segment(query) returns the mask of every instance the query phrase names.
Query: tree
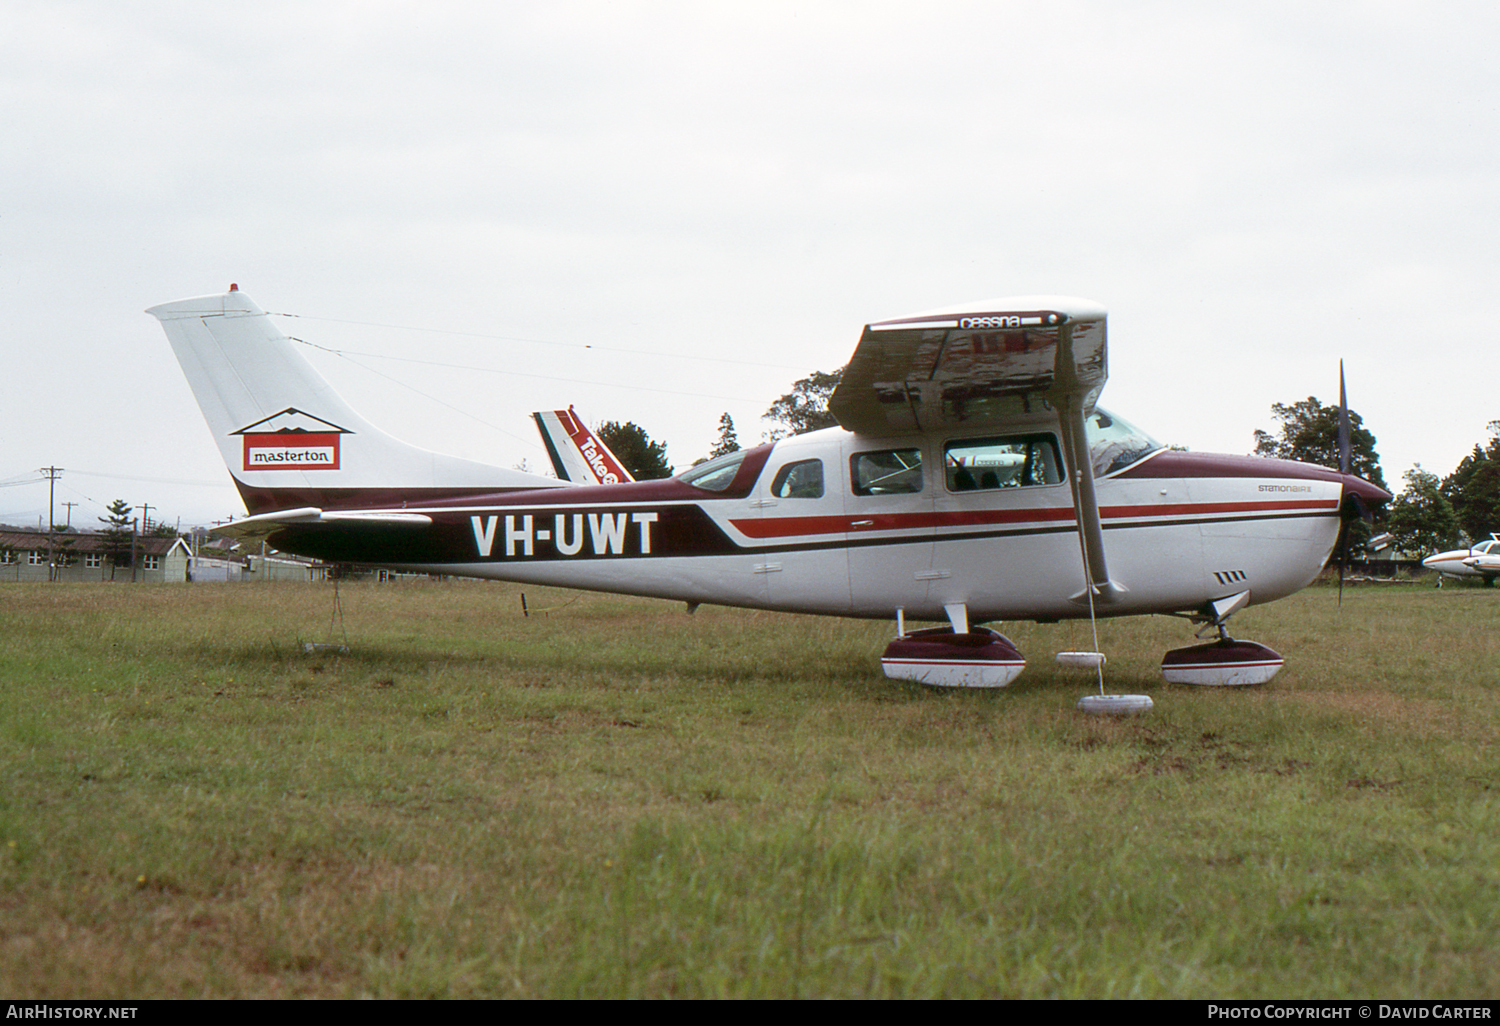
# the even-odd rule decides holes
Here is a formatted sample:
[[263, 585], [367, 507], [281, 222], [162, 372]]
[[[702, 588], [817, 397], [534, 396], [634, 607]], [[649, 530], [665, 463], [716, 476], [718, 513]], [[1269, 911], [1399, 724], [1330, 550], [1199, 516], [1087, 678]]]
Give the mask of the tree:
[[648, 480], [672, 477], [672, 467], [666, 461], [666, 444], [652, 442], [642, 428], [631, 422], [606, 421], [596, 429], [596, 434], [615, 455], [636, 480]]
[[1491, 436], [1487, 446], [1475, 445], [1473, 450], [1441, 484], [1441, 491], [1451, 504], [1463, 532], [1472, 541], [1484, 540], [1493, 532], [1500, 531], [1500, 421], [1493, 421], [1487, 426]]
[[[1273, 415], [1283, 423], [1278, 436], [1256, 429], [1255, 435], [1257, 455], [1298, 461], [1340, 469], [1339, 436], [1339, 406], [1322, 406], [1314, 396], [1292, 404], [1272, 404]], [[1376, 437], [1363, 427], [1361, 417], [1351, 409], [1349, 413], [1351, 462], [1350, 472], [1382, 488], [1386, 488], [1375, 447]]]
[[1395, 538], [1394, 547], [1399, 553], [1424, 554], [1453, 548], [1457, 543], [1460, 527], [1453, 505], [1443, 493], [1437, 476], [1422, 469], [1419, 464], [1405, 473], [1406, 487], [1391, 505], [1386, 514], [1385, 529]]
[[107, 509], [108, 517], [97, 518], [102, 522], [109, 525], [102, 533], [105, 554], [110, 559], [112, 580], [114, 568], [130, 565], [132, 556], [134, 529], [133, 520], [133, 508], [122, 499], [117, 499]]
[[828, 400], [841, 379], [844, 368], [831, 372], [816, 372], [795, 382], [791, 391], [774, 402], [762, 418], [780, 424], [768, 433], [772, 440], [836, 425], [836, 420], [828, 411]]
[[52, 568], [64, 568], [75, 565], [77, 561], [77, 556], [73, 549], [78, 539], [75, 535], [65, 534], [61, 537], [53, 536], [52, 543], [53, 548], [52, 559]]
[[709, 455], [709, 460], [741, 450], [730, 414], [726, 412], [721, 416], [719, 438]]

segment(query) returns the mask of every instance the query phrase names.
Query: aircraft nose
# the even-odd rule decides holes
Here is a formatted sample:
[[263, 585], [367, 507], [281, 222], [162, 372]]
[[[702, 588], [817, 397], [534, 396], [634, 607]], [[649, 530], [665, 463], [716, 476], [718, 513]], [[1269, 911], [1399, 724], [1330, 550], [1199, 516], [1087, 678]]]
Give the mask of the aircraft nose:
[[1389, 492], [1359, 477], [1349, 474], [1341, 474], [1342, 496], [1345, 501], [1351, 498], [1356, 498], [1368, 506], [1377, 506], [1390, 501], [1393, 497]]

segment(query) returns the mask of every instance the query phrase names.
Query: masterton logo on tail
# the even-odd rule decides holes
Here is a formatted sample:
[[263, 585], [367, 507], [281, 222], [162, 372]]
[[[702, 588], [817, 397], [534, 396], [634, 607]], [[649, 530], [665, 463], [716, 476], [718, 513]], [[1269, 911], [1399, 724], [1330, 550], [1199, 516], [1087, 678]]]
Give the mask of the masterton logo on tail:
[[341, 436], [353, 432], [293, 408], [288, 409], [231, 433], [243, 436], [243, 467], [244, 471], [297, 469], [308, 470], [341, 470]]

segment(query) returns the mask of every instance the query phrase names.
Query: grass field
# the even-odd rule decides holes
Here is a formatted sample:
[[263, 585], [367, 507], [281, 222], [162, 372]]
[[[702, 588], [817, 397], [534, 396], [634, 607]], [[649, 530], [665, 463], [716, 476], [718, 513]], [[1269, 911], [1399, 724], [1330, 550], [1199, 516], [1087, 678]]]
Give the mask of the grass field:
[[1500, 997], [1500, 808], [1496, 788], [1498, 591], [1407, 586], [1311, 591], [1237, 616], [1236, 633], [1282, 651], [1287, 668], [1261, 689], [1197, 690], [1160, 682], [1161, 653], [1192, 641], [1186, 622], [1157, 617], [1100, 624], [1110, 690], [1151, 693], [1154, 713], [1114, 722], [1074, 711], [1093, 678], [1054, 667], [1053, 651], [1090, 646], [1087, 624], [1003, 626], [1032, 664], [1003, 692], [941, 692], [884, 681], [877, 663], [891, 626], [737, 611], [526, 588], [533, 616], [522, 619], [517, 587], [473, 582], [343, 586], [349, 655], [303, 654], [302, 642], [339, 639], [329, 586], [0, 585], [0, 993], [10, 997]]

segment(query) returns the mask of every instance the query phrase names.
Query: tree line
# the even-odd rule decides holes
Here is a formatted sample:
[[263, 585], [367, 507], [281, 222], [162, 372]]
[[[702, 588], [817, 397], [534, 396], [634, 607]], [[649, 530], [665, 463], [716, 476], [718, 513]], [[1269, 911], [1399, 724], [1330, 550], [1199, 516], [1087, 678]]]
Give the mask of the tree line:
[[[1393, 535], [1393, 547], [1404, 554], [1415, 555], [1444, 550], [1486, 539], [1493, 532], [1500, 532], [1500, 419], [1487, 424], [1488, 440], [1474, 445], [1472, 452], [1449, 474], [1442, 478], [1417, 464], [1403, 474], [1404, 486], [1378, 519], [1378, 528]], [[1278, 435], [1256, 431], [1256, 454], [1338, 468], [1338, 406], [1323, 406], [1315, 397], [1291, 404], [1274, 404], [1271, 411], [1283, 423]], [[1364, 428], [1360, 415], [1350, 410], [1351, 471], [1391, 492], [1379, 467], [1374, 435]]]
[[[827, 409], [827, 401], [843, 372], [839, 370], [832, 372], [816, 372], [794, 383], [792, 391], [778, 398], [761, 418], [773, 424], [766, 437], [771, 440], [835, 425], [835, 421]], [[594, 431], [637, 481], [672, 477], [673, 467], [667, 462], [666, 443], [653, 442], [645, 431], [634, 422], [604, 421]], [[696, 463], [739, 451], [741, 447], [731, 415], [726, 411], [720, 418], [718, 439], [707, 455]]]

